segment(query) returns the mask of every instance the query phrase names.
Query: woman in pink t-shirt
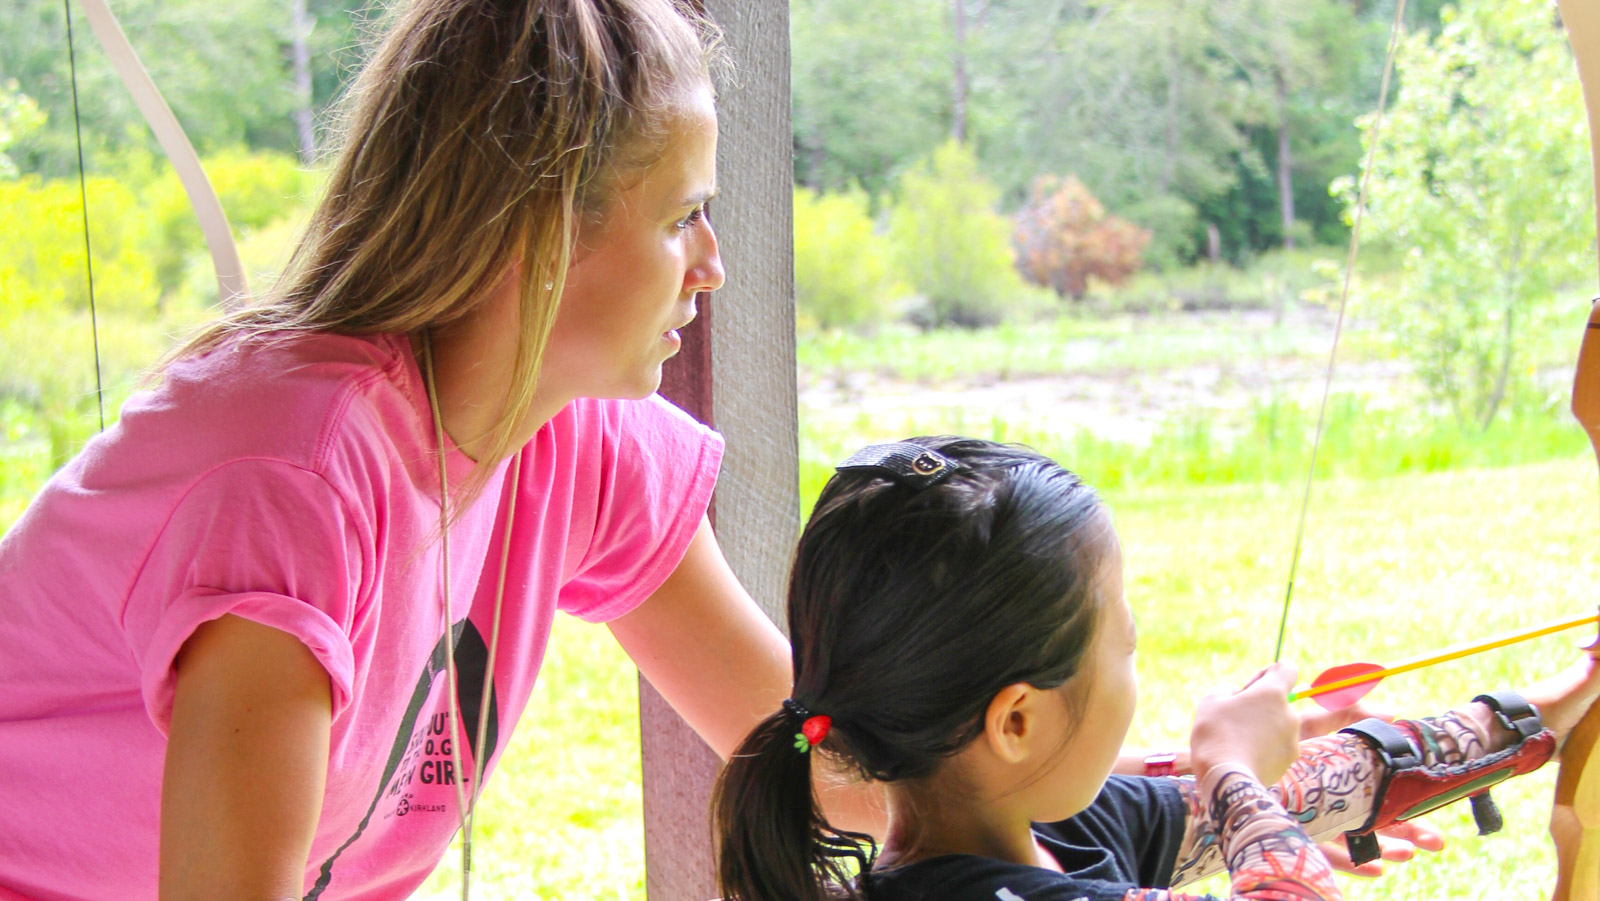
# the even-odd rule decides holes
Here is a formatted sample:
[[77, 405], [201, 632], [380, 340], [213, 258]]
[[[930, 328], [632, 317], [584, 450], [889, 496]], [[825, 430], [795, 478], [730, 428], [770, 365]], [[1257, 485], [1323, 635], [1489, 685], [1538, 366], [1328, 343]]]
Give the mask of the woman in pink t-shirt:
[[280, 284], [177, 350], [157, 387], [130, 400], [119, 422], [55, 477], [0, 544], [0, 788], [15, 826], [0, 831], [0, 898], [405, 898], [437, 863], [527, 701], [557, 609], [606, 623], [646, 676], [722, 755], [789, 693], [788, 645], [732, 576], [705, 521], [721, 440], [652, 394], [701, 293], [717, 290], [724, 276], [705, 204], [716, 191], [711, 26], [665, 0], [420, 0], [404, 11], [360, 78], [328, 188]]

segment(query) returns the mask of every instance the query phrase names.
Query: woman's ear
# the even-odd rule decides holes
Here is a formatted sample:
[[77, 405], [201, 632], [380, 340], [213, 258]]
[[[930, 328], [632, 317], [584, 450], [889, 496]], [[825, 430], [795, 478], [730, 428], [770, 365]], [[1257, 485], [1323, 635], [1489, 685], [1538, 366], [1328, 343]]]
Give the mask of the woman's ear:
[[1026, 683], [1014, 683], [1003, 688], [992, 698], [985, 712], [983, 739], [996, 757], [1004, 763], [1019, 763], [1027, 759], [1033, 752], [1039, 730], [1038, 713], [1039, 690]]

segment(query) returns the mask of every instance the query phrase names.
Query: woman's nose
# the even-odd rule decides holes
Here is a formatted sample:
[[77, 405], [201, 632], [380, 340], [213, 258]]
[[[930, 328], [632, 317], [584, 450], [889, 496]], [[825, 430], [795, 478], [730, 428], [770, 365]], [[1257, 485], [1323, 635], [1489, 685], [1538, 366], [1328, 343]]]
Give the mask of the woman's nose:
[[720, 288], [725, 280], [725, 273], [720, 257], [717, 239], [707, 221], [704, 237], [700, 243], [699, 253], [686, 274], [686, 287], [696, 293], [714, 291]]

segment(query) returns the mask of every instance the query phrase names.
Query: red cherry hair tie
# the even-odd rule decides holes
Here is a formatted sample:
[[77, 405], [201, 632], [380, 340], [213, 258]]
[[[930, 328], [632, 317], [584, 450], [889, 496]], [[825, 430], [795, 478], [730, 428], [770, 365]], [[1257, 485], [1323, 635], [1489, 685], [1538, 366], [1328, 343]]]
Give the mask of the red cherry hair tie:
[[815, 715], [792, 699], [788, 699], [783, 702], [783, 709], [801, 722], [801, 731], [794, 736], [794, 748], [801, 753], [806, 753], [824, 741], [831, 727], [831, 717], [824, 715]]

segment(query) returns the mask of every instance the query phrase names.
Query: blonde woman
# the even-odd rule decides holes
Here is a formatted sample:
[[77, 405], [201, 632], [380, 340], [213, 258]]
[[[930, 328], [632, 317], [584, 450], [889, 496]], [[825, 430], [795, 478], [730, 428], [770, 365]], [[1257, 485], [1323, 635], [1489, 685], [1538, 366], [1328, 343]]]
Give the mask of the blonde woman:
[[52, 479], [0, 545], [0, 783], [11, 825], [0, 829], [0, 898], [406, 898], [442, 857], [527, 702], [557, 610], [606, 623], [643, 672], [722, 754], [789, 693], [788, 646], [728, 572], [704, 517], [721, 454], [720, 439], [652, 394], [701, 293], [718, 289], [724, 276], [705, 204], [716, 191], [711, 27], [667, 0], [418, 0], [400, 18], [359, 79], [330, 184], [283, 280], [252, 306], [216, 322], [171, 356], [156, 387], [129, 400], [120, 421]]

